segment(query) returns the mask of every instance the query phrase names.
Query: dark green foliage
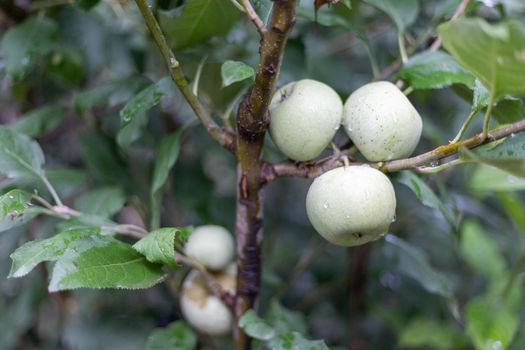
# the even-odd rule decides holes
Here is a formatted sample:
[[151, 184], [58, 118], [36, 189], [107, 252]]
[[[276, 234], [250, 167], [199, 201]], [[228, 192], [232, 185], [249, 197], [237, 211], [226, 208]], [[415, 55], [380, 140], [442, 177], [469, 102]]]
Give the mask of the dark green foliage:
[[[237, 190], [235, 158], [212, 141], [169, 76], [169, 72], [133, 1], [78, 0], [66, 3], [59, 1], [7, 2], [0, 7], [0, 349], [181, 349], [233, 349], [230, 337], [205, 337], [183, 321], [177, 300], [187, 267], [175, 261], [195, 225], [219, 224], [234, 232]], [[460, 148], [458, 156], [464, 164], [433, 174], [415, 174], [417, 169], [391, 174], [397, 197], [397, 218], [385, 238], [361, 247], [346, 249], [326, 244], [308, 223], [303, 203], [310, 181], [297, 178], [282, 178], [266, 187], [262, 283], [257, 312], [250, 310], [238, 323], [255, 340], [253, 349], [340, 349], [518, 350], [525, 349], [523, 271], [525, 267], [525, 134], [517, 133], [471, 150]], [[277, 86], [299, 79], [316, 79], [333, 87], [343, 98], [371, 80], [403, 80], [403, 87], [423, 118], [423, 137], [415, 153], [422, 153], [450, 143], [469, 114], [476, 116], [466, 134], [481, 132], [481, 115], [493, 104], [491, 128], [525, 119], [525, 5], [520, 1], [471, 1], [464, 16], [449, 22], [461, 1], [379, 0], [343, 1], [314, 10], [314, 1], [302, 0], [297, 9], [297, 21], [288, 42]], [[164, 0], [149, 1], [193, 91], [217, 122], [233, 130], [239, 102], [253, 84], [259, 58], [259, 33], [231, 0]], [[276, 1], [251, 0], [257, 14], [267, 25]], [[263, 158], [269, 162], [285, 161], [268, 137]], [[439, 34], [443, 44], [437, 51], [429, 48]], [[338, 146], [348, 142], [342, 131], [335, 139]], [[399, 51], [407, 50], [408, 60], [402, 64]], [[424, 171], [436, 170], [442, 164], [432, 163]]]

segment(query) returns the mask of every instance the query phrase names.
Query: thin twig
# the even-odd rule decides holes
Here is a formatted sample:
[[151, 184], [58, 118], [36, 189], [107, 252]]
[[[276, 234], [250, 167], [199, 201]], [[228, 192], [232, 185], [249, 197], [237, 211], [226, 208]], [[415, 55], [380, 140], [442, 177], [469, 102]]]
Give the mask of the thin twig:
[[460, 164], [470, 163], [473, 161], [458, 158], [453, 160], [446, 163], [434, 166], [433, 165], [429, 166], [424, 166], [416, 167], [415, 170], [420, 173], [427, 174], [431, 174], [440, 172]]
[[254, 24], [261, 37], [263, 37], [266, 32], [266, 28], [263, 22], [254, 9], [252, 5], [250, 0], [242, 0], [242, 4], [244, 8], [245, 12], [248, 17]]
[[176, 262], [189, 266], [199, 271], [204, 278], [206, 282], [208, 288], [212, 293], [223, 301], [227, 305], [229, 309], [233, 312], [235, 301], [234, 295], [230, 292], [225, 290], [218, 282], [214, 276], [207, 270], [205, 266], [201, 264], [196, 260], [177, 252], [174, 258]]
[[352, 150], [349, 150], [341, 151], [341, 153], [329, 156], [314, 162], [283, 162], [274, 164], [264, 163], [262, 169], [262, 176], [266, 184], [269, 183], [279, 177], [288, 176], [308, 178], [314, 178], [327, 171], [343, 165], [342, 156], [348, 156]]
[[109, 231], [118, 234], [129, 236], [133, 238], [140, 239], [146, 236], [148, 233], [145, 229], [139, 226], [128, 224], [120, 224], [122, 225], [110, 226], [101, 226], [101, 229], [105, 231]]
[[514, 123], [506, 125], [500, 128], [489, 131], [486, 137], [481, 133], [465, 140], [450, 144], [440, 146], [433, 150], [414, 157], [386, 162], [384, 164], [378, 163], [372, 164], [384, 172], [393, 172], [410, 169], [436, 161], [457, 153], [460, 148], [472, 149], [486, 143], [496, 140], [501, 139], [514, 133], [525, 131], [525, 119], [523, 119]]
[[[463, 0], [460, 4], [451, 18], [451, 21], [453, 21], [460, 17], [462, 15], [463, 15], [467, 7], [470, 2], [470, 0]], [[429, 49], [431, 51], [436, 51], [440, 48], [442, 43], [440, 38], [438, 37], [432, 44]]]
[[190, 86], [183, 73], [179, 62], [176, 58], [169, 46], [165, 37], [159, 25], [146, 0], [135, 0], [154, 39], [161, 52], [169, 70], [171, 77], [180, 90], [183, 95], [212, 138], [224, 147], [232, 151], [234, 150], [235, 144], [233, 135], [222, 128], [214, 121], [209, 113], [192, 91]]
[[[477, 134], [470, 138], [449, 144], [440, 146], [431, 151], [410, 158], [374, 163], [363, 163], [353, 162], [352, 165], [367, 164], [384, 172], [395, 172], [410, 169], [414, 169], [440, 160], [455, 154], [462, 148], [472, 149], [492, 141], [499, 140], [512, 134], [525, 131], [525, 119], [504, 126], [500, 128], [489, 131], [485, 137], [482, 133]], [[333, 169], [342, 165], [340, 157], [332, 156], [313, 163], [294, 163], [288, 162], [273, 164], [265, 163], [263, 167], [263, 177], [267, 183], [272, 181], [279, 177], [287, 176], [291, 176], [307, 178], [314, 178], [329, 170]]]
[[56, 205], [60, 206], [64, 205], [63, 204], [58, 194], [55, 189], [49, 181], [45, 174], [40, 177], [43, 182], [53, 198], [53, 201], [54, 199]]

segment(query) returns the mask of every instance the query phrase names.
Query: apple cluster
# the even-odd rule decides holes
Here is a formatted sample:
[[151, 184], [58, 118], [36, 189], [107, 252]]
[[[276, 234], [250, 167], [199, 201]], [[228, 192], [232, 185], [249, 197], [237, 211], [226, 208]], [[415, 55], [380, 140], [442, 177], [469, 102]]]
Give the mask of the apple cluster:
[[[319, 156], [330, 143], [342, 124], [348, 136], [364, 158], [371, 162], [379, 162], [403, 158], [412, 154], [420, 139], [422, 128], [422, 121], [420, 115], [405, 95], [392, 83], [385, 81], [369, 83], [354, 91], [343, 104], [339, 96], [331, 87], [318, 81], [306, 79], [287, 84], [277, 91], [273, 97], [270, 107], [271, 119], [269, 130], [272, 139], [281, 152], [291, 159], [297, 161], [310, 161]], [[316, 231], [332, 243], [345, 246], [356, 246], [375, 240], [384, 235], [395, 218], [396, 199], [394, 189], [388, 177], [378, 170], [368, 165], [350, 165], [328, 171], [315, 179], [308, 192], [306, 200], [306, 208], [308, 217]]]
[[[185, 246], [185, 254], [206, 268], [225, 291], [235, 292], [236, 284], [236, 268], [233, 262], [234, 252], [234, 240], [232, 234], [223, 227], [214, 225], [204, 225], [196, 228], [190, 236]], [[183, 282], [180, 300], [180, 305], [183, 316], [194, 328], [203, 333], [214, 336], [224, 335], [231, 331], [233, 319], [231, 312], [221, 299], [211, 293], [208, 288], [206, 281], [202, 273], [194, 269], [187, 276]]]

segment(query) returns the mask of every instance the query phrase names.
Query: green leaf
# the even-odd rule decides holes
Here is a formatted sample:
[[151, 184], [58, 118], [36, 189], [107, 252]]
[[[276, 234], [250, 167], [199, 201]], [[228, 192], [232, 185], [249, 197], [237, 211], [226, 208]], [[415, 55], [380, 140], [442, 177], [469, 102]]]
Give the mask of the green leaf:
[[14, 189], [0, 196], [0, 232], [6, 231], [14, 227], [22, 225], [31, 219], [39, 213], [38, 210], [28, 210], [30, 207], [31, 194], [18, 189]]
[[424, 289], [430, 293], [440, 295], [447, 298], [452, 297], [452, 285], [450, 280], [444, 275], [436, 270], [429, 264], [427, 256], [424, 251], [393, 235], [388, 234], [385, 239], [389, 246], [393, 248], [390, 252], [396, 260], [396, 270], [400, 273], [405, 275], [419, 282]]
[[[495, 297], [482, 296], [472, 300], [467, 304], [465, 314], [467, 325], [467, 332], [473, 341], [476, 350], [490, 350], [497, 349], [504, 350], [508, 348], [514, 337], [519, 326], [520, 318], [520, 308], [515, 306], [512, 302]], [[520, 298], [521, 299], [522, 293], [518, 293]]]
[[229, 60], [223, 63], [221, 67], [222, 86], [225, 87], [237, 82], [254, 77], [255, 73], [254, 69], [242, 62]]
[[504, 258], [499, 251], [495, 242], [484, 232], [482, 227], [474, 220], [469, 220], [464, 223], [461, 233], [460, 251], [462, 256], [475, 271], [481, 274], [492, 282], [498, 282], [509, 277], [506, 268], [506, 263]]
[[498, 24], [490, 24], [480, 18], [475, 19], [460, 19], [440, 25], [438, 30], [444, 46], [456, 59], [476, 76], [493, 94], [496, 99], [506, 95], [525, 95], [525, 80], [521, 77], [525, 76], [525, 27], [518, 21], [509, 21]]
[[16, 79], [23, 79], [31, 70], [38, 59], [47, 54], [53, 49], [58, 29], [56, 23], [47, 17], [41, 16], [35, 16], [28, 19], [22, 23], [9, 29], [4, 35], [0, 43], [0, 55], [3, 59], [7, 73]]
[[127, 103], [120, 111], [120, 117], [122, 126], [125, 126], [131, 122], [138, 115], [143, 113], [159, 103], [164, 96], [169, 96], [175, 94], [175, 87], [171, 77], [164, 77], [156, 83], [150, 85], [142, 90]]
[[267, 24], [270, 17], [271, 12], [273, 8], [273, 1], [271, 0], [252, 0], [252, 4], [256, 12], [259, 16], [265, 25], [266, 24]]
[[0, 349], [16, 349], [20, 341], [29, 330], [34, 326], [36, 317], [35, 310], [39, 309], [41, 304], [47, 300], [42, 297], [42, 284], [46, 282], [38, 275], [33, 278], [22, 281], [17, 289], [11, 291], [16, 291], [12, 298], [6, 298], [6, 293], [4, 292], [2, 298], [2, 311], [0, 314]]
[[469, 187], [475, 191], [489, 191], [493, 192], [504, 191], [516, 191], [525, 189], [525, 179], [513, 175], [503, 170], [491, 166], [479, 164], [469, 179]]
[[521, 233], [525, 233], [525, 215], [522, 214], [525, 213], [525, 206], [518, 193], [514, 192], [504, 193], [501, 192], [496, 194], [498, 198], [504, 207], [507, 214], [514, 222], [517, 228]]
[[412, 24], [416, 19], [419, 12], [419, 2], [416, 0], [365, 0], [365, 2], [385, 12], [394, 22], [399, 32], [404, 32], [406, 28]]
[[399, 77], [407, 81], [409, 85], [416, 89], [438, 89], [449, 86], [453, 84], [463, 84], [474, 89], [475, 77], [461, 66], [457, 62], [452, 56], [440, 51], [435, 52], [427, 51], [422, 53], [412, 56], [399, 72]]
[[121, 126], [117, 134], [116, 140], [118, 145], [125, 150], [129, 149], [130, 145], [139, 139], [142, 135], [143, 131], [146, 126], [148, 122], [147, 113], [141, 113], [134, 117], [131, 121], [125, 125]]
[[[525, 108], [523, 100], [509, 96], [504, 96], [495, 103], [492, 113], [498, 122], [503, 124], [515, 122], [525, 117]], [[478, 80], [476, 79], [473, 98], [472, 110], [477, 112], [487, 107], [489, 102], [490, 94], [486, 87]]]
[[31, 112], [25, 114], [14, 122], [8, 125], [9, 128], [15, 132], [25, 134], [32, 137], [40, 136], [52, 130], [64, 119], [66, 110], [63, 106], [52, 104], [31, 111]]
[[279, 333], [284, 333], [292, 331], [295, 331], [302, 334], [306, 334], [308, 328], [305, 316], [301, 313], [290, 310], [284, 307], [275, 299], [273, 299], [270, 304], [268, 312], [265, 316], [266, 321]]
[[99, 235], [100, 229], [91, 227], [89, 228], [83, 228], [71, 229], [61, 232], [50, 238], [42, 240], [29, 241], [17, 249], [9, 256], [12, 260], [11, 270], [9, 274], [9, 278], [17, 277], [21, 277], [26, 275], [36, 266], [40, 263], [46, 261], [55, 261], [59, 259], [70, 245], [77, 240], [90, 236]]
[[52, 78], [61, 82], [63, 82], [71, 86], [76, 86], [85, 78], [85, 64], [84, 59], [80, 52], [72, 47], [66, 46], [61, 46], [54, 49], [53, 53], [49, 55], [46, 64], [46, 73]]
[[180, 150], [181, 136], [185, 128], [181, 128], [174, 133], [173, 133], [162, 138], [157, 154], [152, 178], [151, 193], [153, 194], [161, 189], [164, 185], [172, 168], [177, 160]]
[[[66, 198], [75, 193], [77, 193], [80, 188], [86, 187], [87, 179], [87, 175], [85, 171], [80, 169], [61, 167], [57, 168], [52, 168], [46, 169], [46, 175], [48, 179], [53, 185], [60, 197]], [[41, 193], [44, 191], [40, 191]]]
[[165, 278], [161, 265], [148, 262], [145, 257], [133, 249], [130, 245], [107, 236], [90, 236], [73, 242], [55, 264], [49, 286], [49, 292], [81, 288], [92, 288], [145, 289], [159, 283]]
[[99, 133], [91, 132], [93, 133], [86, 133], [80, 136], [81, 155], [91, 173], [95, 178], [107, 183], [122, 184], [123, 181], [129, 177], [120, 158], [115, 146], [110, 139]]
[[89, 89], [76, 94], [74, 100], [74, 104], [75, 108], [78, 113], [83, 113], [92, 108], [105, 105], [111, 107], [125, 102], [132, 98], [138, 91], [144, 87], [146, 83], [144, 79], [140, 77], [128, 77], [128, 78], [116, 80], [106, 81]]
[[[310, 21], [316, 21], [318, 24], [329, 27], [334, 26], [340, 27], [354, 31], [355, 29], [351, 25], [348, 20], [332, 12], [318, 12], [315, 16], [315, 12], [308, 8], [302, 7], [297, 7], [297, 16], [307, 19]], [[362, 40], [363, 36], [359, 35], [360, 33], [356, 33], [357, 37]]]
[[180, 150], [181, 136], [183, 132], [189, 124], [187, 124], [175, 132], [162, 138], [157, 154], [152, 179], [152, 183], [150, 191], [150, 197], [151, 203], [150, 207], [151, 225], [153, 229], [158, 228], [160, 221], [160, 210], [162, 198], [162, 189], [168, 177], [170, 171], [177, 160]]
[[145, 256], [147, 260], [153, 263], [157, 263], [164, 264], [171, 267], [176, 267], [177, 265], [174, 259], [175, 253], [175, 243], [176, 241], [184, 244], [187, 240], [192, 229], [188, 227], [177, 228], [163, 228], [153, 231], [133, 245], [133, 249]]
[[502, 124], [512, 123], [521, 119], [525, 118], [525, 106], [523, 100], [507, 96], [496, 103], [496, 105], [493, 109], [493, 114], [498, 122]]
[[282, 334], [272, 339], [269, 343], [270, 349], [275, 350], [329, 350], [328, 346], [323, 341], [319, 340], [320, 341], [314, 340], [314, 341], [305, 339], [302, 335], [296, 332], [291, 332]]
[[178, 15], [178, 11], [163, 12], [159, 12], [159, 18], [161, 26], [171, 42], [179, 48], [191, 46], [204, 41], [214, 36], [225, 35], [235, 23], [242, 13], [229, 1], [219, 0], [193, 0], [188, 2], [183, 9], [182, 15]]
[[99, 0], [75, 0], [76, 3], [81, 7], [86, 10], [89, 10], [95, 6], [101, 1]]
[[459, 329], [459, 327], [455, 327], [451, 324], [436, 320], [419, 317], [410, 321], [403, 329], [399, 336], [398, 347], [405, 349], [430, 349], [439, 350], [462, 349], [467, 345], [467, 341]]
[[161, 329], [157, 329], [149, 336], [146, 350], [194, 350], [197, 345], [197, 337], [188, 325], [182, 321], [172, 322], [168, 327]]
[[459, 154], [461, 159], [483, 163], [499, 168], [519, 177], [525, 177], [525, 133], [520, 133], [518, 134], [512, 135], [501, 140], [495, 141], [477, 148], [471, 150], [467, 149], [461, 149]]
[[488, 106], [489, 103], [490, 93], [489, 91], [478, 78], [475, 81], [474, 91], [473, 89], [473, 95], [472, 110], [476, 111], [480, 111]]
[[15, 178], [41, 177], [45, 174], [42, 167], [44, 163], [44, 156], [40, 146], [26, 135], [16, 133], [7, 127], [0, 126], [0, 173], [8, 177]]
[[243, 315], [239, 320], [239, 327], [243, 329], [246, 334], [253, 338], [261, 340], [269, 340], [273, 338], [276, 334], [275, 330], [269, 325], [261, 318], [257, 314], [254, 310], [251, 309], [246, 312]]
[[404, 171], [398, 179], [399, 182], [409, 187], [415, 194], [420, 201], [426, 206], [439, 210], [447, 221], [452, 227], [456, 227], [457, 223], [457, 219], [450, 209], [447, 208], [427, 184], [412, 172], [408, 171]]
[[126, 199], [124, 192], [120, 187], [103, 187], [101, 188], [87, 192], [75, 200], [75, 208], [82, 212], [107, 218], [109, 218], [118, 212], [122, 208], [125, 203]]

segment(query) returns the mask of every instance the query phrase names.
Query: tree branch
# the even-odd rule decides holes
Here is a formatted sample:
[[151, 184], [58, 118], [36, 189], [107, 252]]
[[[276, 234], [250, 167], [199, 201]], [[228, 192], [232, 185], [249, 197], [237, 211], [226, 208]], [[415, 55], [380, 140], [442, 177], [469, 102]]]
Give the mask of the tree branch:
[[[451, 18], [450, 22], [451, 21], [454, 21], [462, 15], [463, 15], [467, 7], [470, 2], [470, 0], [462, 0], [462, 1]], [[429, 49], [432, 51], [437, 51], [441, 46], [441, 39], [438, 37], [432, 44]]]
[[[462, 148], [472, 149], [487, 143], [504, 138], [512, 134], [525, 131], [525, 119], [506, 125], [500, 128], [489, 131], [487, 137], [480, 133], [468, 139], [440, 146], [433, 150], [410, 158], [374, 163], [362, 163], [354, 162], [353, 165], [363, 164], [367, 164], [380, 170], [387, 173], [410, 169], [414, 169], [427, 164], [437, 161], [455, 154]], [[272, 181], [279, 177], [287, 176], [291, 176], [307, 178], [314, 178], [329, 170], [342, 166], [341, 155], [336, 154], [313, 163], [293, 163], [289, 162], [273, 164], [265, 163], [263, 167], [263, 177], [267, 183]]]
[[254, 9], [252, 5], [250, 0], [242, 0], [242, 4], [246, 14], [256, 27], [261, 37], [265, 37], [264, 36], [266, 32], [266, 28], [263, 22]]
[[234, 150], [235, 144], [234, 135], [222, 128], [214, 121], [209, 113], [199, 100], [197, 96], [193, 93], [190, 86], [183, 73], [179, 62], [176, 58], [169, 46], [163, 33], [146, 0], [135, 0], [154, 39], [161, 52], [169, 70], [171, 77], [180, 90], [183, 95], [212, 138], [224, 147], [232, 151]]
[[410, 169], [436, 161], [457, 153], [460, 148], [472, 149], [484, 144], [500, 139], [501, 139], [514, 133], [525, 131], [525, 119], [523, 119], [514, 123], [506, 125], [500, 128], [489, 131], [486, 138], [482, 132], [468, 139], [450, 144], [440, 146], [433, 150], [411, 158], [390, 161], [383, 164], [377, 163], [373, 165], [383, 172], [393, 172]]
[[[260, 54], [260, 60], [255, 79], [254, 85], [240, 104], [237, 115], [237, 136], [236, 159], [238, 164], [237, 171], [237, 202], [236, 223], [237, 253], [237, 288], [235, 308], [235, 314], [237, 321], [248, 309], [253, 308], [259, 293], [261, 274], [261, 263], [260, 259], [263, 234], [262, 222], [263, 212], [263, 201], [262, 154], [265, 133], [270, 119], [268, 109], [275, 90], [287, 39], [295, 21], [295, 12], [296, 0], [274, 0], [273, 12], [269, 28], [262, 38], [259, 50]], [[250, 348], [250, 339], [236, 324], [234, 328], [234, 350], [245, 350]]]
[[346, 156], [353, 160], [352, 158], [348, 156], [348, 152], [343, 151], [343, 152], [334, 154], [314, 162], [284, 162], [273, 164], [264, 162], [262, 169], [262, 176], [265, 183], [269, 183], [280, 177], [287, 176], [309, 178], [315, 178], [327, 171], [343, 165], [342, 157]]

